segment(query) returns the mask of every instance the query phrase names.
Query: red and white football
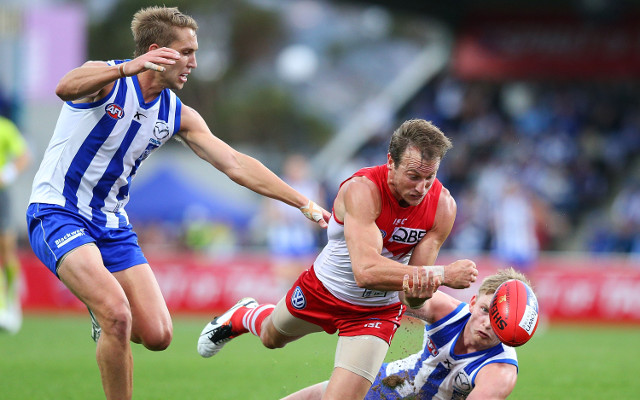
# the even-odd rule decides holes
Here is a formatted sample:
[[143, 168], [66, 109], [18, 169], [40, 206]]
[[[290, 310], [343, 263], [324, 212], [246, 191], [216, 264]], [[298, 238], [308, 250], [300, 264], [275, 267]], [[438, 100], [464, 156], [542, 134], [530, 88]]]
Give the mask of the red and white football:
[[529, 286], [520, 280], [513, 279], [503, 283], [499, 286], [492, 299], [490, 307], [490, 318], [491, 326], [501, 342], [510, 346], [515, 347], [523, 345], [533, 336], [538, 324], [538, 302], [535, 295]]

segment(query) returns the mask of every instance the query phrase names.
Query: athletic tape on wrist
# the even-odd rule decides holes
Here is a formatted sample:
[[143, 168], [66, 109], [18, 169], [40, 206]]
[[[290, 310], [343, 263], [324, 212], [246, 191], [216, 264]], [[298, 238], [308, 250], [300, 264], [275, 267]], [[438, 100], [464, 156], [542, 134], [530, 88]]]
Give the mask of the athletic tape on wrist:
[[299, 208], [304, 215], [309, 219], [315, 222], [320, 221], [323, 217], [322, 209], [313, 201], [309, 200], [308, 204]]
[[423, 266], [424, 269], [427, 274], [431, 271], [434, 277], [440, 276], [441, 283], [444, 283], [444, 271], [445, 269], [443, 265], [436, 265], [432, 266]]

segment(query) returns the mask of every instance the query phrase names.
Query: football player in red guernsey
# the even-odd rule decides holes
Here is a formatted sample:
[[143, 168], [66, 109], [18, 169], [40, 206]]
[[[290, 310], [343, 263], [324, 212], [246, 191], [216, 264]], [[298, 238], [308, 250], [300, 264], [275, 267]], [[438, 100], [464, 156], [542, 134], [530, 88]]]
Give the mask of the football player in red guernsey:
[[[229, 310], [206, 325], [198, 340], [198, 351], [204, 357], [213, 356], [231, 339], [248, 331], [259, 337], [266, 348], [279, 348], [309, 333], [324, 331], [331, 334], [339, 332], [335, 366], [322, 399], [363, 399], [376, 376], [406, 307], [419, 308], [433, 293], [439, 284], [455, 288], [466, 288], [477, 279], [477, 270], [474, 261], [460, 260], [445, 266], [434, 265], [440, 248], [452, 229], [456, 213], [456, 202], [435, 176], [442, 159], [451, 146], [450, 140], [432, 123], [417, 119], [404, 122], [392, 135], [386, 164], [359, 170], [341, 185], [333, 205], [333, 214], [328, 227], [328, 243], [308, 270], [303, 272], [286, 295], [277, 305], [267, 304], [259, 305], [253, 298], [244, 298]], [[405, 299], [402, 283], [411, 276], [417, 291]]]
[[[407, 398], [445, 400], [451, 399], [502, 400], [511, 394], [516, 384], [518, 365], [515, 349], [500, 342], [491, 326], [490, 305], [493, 295], [502, 283], [515, 278], [529, 285], [526, 276], [510, 268], [486, 277], [468, 305], [438, 290], [421, 308], [408, 311], [407, 314], [425, 321], [423, 348], [417, 353], [402, 359], [383, 364], [372, 386], [366, 396], [365, 400], [398, 400]], [[303, 389], [282, 400], [320, 400], [328, 382], [324, 382]], [[407, 289], [405, 296], [412, 297], [412, 289]]]

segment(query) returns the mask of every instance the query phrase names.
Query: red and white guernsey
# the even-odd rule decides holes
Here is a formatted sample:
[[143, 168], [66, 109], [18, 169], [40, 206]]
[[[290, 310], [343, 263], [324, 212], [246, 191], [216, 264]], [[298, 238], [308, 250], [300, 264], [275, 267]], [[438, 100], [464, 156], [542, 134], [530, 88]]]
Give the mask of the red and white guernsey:
[[[381, 194], [382, 201], [381, 214], [376, 220], [376, 224], [380, 231], [383, 239], [382, 255], [407, 265], [413, 249], [428, 231], [432, 228], [439, 198], [443, 185], [436, 179], [422, 202], [418, 206], [401, 207], [393, 196], [387, 183], [388, 170], [386, 164], [361, 169], [343, 183], [354, 177], [363, 176], [375, 183]], [[328, 242], [314, 262], [314, 270], [318, 278], [329, 291], [340, 300], [353, 304], [367, 306], [383, 306], [399, 302], [397, 290], [389, 292], [371, 290], [358, 287], [354, 278], [350, 258], [345, 239], [343, 222], [338, 221], [334, 215], [330, 220], [327, 232]]]

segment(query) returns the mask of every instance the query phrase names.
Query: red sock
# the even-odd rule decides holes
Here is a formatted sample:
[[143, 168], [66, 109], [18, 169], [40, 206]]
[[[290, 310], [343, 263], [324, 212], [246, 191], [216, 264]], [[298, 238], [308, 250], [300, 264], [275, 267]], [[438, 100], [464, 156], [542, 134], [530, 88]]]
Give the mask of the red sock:
[[240, 307], [231, 315], [230, 321], [232, 328], [232, 332], [234, 336], [235, 336], [249, 332], [247, 331], [249, 330], [244, 327], [242, 322], [244, 317], [248, 312], [254, 310], [246, 307]]
[[[243, 313], [242, 322], [242, 326], [246, 329], [245, 332], [248, 331], [255, 335], [255, 336], [260, 337], [261, 330], [261, 326], [264, 319], [270, 315], [275, 307], [275, 305], [271, 304], [265, 304], [253, 309], [249, 309], [249, 312]], [[233, 315], [234, 319], [239, 313], [237, 312]]]

